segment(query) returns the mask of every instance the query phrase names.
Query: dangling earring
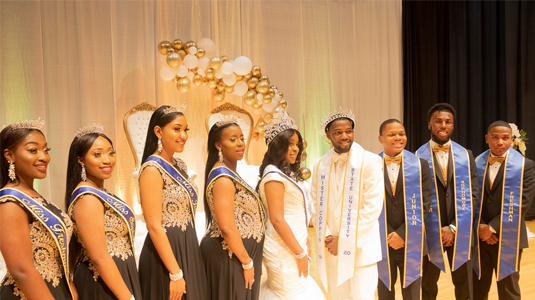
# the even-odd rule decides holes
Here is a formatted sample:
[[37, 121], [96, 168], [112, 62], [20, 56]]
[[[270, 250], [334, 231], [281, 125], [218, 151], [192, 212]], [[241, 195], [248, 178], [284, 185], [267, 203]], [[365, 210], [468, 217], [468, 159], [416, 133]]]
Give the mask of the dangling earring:
[[224, 159], [221, 149], [217, 149], [219, 150], [218, 154], [219, 158], [218, 162], [219, 160], [219, 163], [224, 163]]
[[161, 153], [163, 149], [162, 142], [161, 143], [161, 138], [159, 138], [158, 141], [158, 146], [157, 150], [161, 155]]
[[10, 161], [9, 163], [8, 176], [9, 177], [11, 181], [15, 181], [16, 177], [15, 171], [15, 167], [14, 163]]
[[86, 166], [82, 165], [81, 176], [82, 181], [85, 181], [83, 182], [87, 181], [87, 179], [85, 167]]

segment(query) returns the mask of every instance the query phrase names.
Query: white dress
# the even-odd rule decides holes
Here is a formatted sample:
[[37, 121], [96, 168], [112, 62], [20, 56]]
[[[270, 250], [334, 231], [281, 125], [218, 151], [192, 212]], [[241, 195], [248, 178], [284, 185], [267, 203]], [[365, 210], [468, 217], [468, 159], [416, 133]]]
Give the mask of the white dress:
[[[263, 264], [267, 271], [267, 280], [262, 283], [260, 290], [260, 300], [286, 299], [290, 299], [294, 300], [299, 299], [308, 300], [325, 299], [321, 290], [314, 280], [310, 275], [307, 277], [299, 276], [296, 259], [294, 254], [284, 242], [274, 228], [272, 224], [269, 220], [269, 209], [265, 209], [267, 213], [267, 218], [263, 257]], [[284, 197], [284, 217], [290, 228], [303, 249], [308, 249], [306, 244], [308, 236], [305, 209], [305, 201], [304, 196], [300, 189], [291, 181], [282, 175], [275, 173], [271, 173], [264, 176], [259, 187], [261, 199], [266, 208], [268, 207], [264, 186], [268, 181], [277, 181], [283, 183], [285, 188]], [[263, 173], [265, 174], [272, 170], [281, 171], [270, 164]], [[303, 183], [299, 182], [298, 184], [305, 190]]]

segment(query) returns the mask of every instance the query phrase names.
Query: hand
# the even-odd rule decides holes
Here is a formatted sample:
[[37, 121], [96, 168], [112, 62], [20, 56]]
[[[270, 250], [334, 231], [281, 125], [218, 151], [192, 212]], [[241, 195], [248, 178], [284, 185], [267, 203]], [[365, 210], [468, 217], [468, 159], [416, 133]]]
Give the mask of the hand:
[[325, 237], [325, 247], [327, 248], [328, 252], [335, 256], [337, 256], [338, 246], [338, 236], [334, 236], [334, 237], [332, 235]]
[[450, 230], [449, 226], [445, 226], [441, 228], [442, 236], [442, 240], [443, 246], [448, 247], [453, 245], [455, 237], [455, 235], [451, 229]]
[[176, 281], [170, 281], [170, 300], [180, 300], [185, 292], [186, 294], [185, 286], [185, 282], [184, 278], [182, 278]]
[[306, 278], [308, 275], [309, 258], [310, 257], [306, 256], [300, 259], [296, 259], [298, 268], [298, 272], [300, 278], [302, 274]]
[[498, 243], [499, 239], [497, 235], [498, 234], [493, 233], [492, 234], [485, 242], [490, 245], [496, 245], [494, 244]]
[[252, 268], [248, 270], [244, 270], [245, 285], [246, 289], [252, 289], [255, 279], [254, 278], [254, 265]]
[[493, 233], [490, 230], [490, 229], [489, 225], [485, 224], [480, 224], [479, 227], [479, 237], [481, 240], [486, 242], [491, 237]]
[[310, 257], [312, 257], [312, 253], [309, 239], [307, 237], [307, 253], [310, 260]]
[[387, 239], [388, 245], [395, 250], [396, 250], [400, 249], [404, 247], [404, 240], [395, 232], [390, 232], [392, 233], [388, 234]]
[[78, 300], [79, 298], [78, 294], [73, 282], [71, 282], [73, 281], [69, 279], [71, 283], [71, 288], [72, 292], [73, 300]]

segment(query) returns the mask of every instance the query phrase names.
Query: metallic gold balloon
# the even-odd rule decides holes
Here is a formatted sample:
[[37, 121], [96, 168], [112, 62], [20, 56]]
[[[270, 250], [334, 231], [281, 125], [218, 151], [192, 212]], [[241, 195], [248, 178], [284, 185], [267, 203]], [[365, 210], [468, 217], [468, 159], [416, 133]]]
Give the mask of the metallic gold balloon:
[[184, 45], [182, 41], [183, 40], [177, 39], [175, 39], [172, 43], [173, 48], [177, 50], [179, 50], [183, 49]]
[[175, 68], [179, 66], [181, 61], [181, 58], [179, 54], [175, 52], [168, 54], [166, 59], [167, 63], [171, 68]]
[[254, 109], [258, 109], [262, 107], [263, 105], [262, 103], [258, 103], [258, 101], [254, 102], [252, 106]]
[[304, 162], [307, 158], [307, 152], [305, 151], [304, 150], [301, 154], [301, 161]]
[[225, 91], [226, 87], [226, 85], [221, 81], [220, 80], [217, 84], [217, 86], [216, 86], [219, 91]]
[[251, 72], [245, 75], [244, 74], [244, 78], [249, 79], [253, 77], [252, 73]]
[[157, 47], [159, 53], [163, 55], [167, 55], [167, 48], [171, 47], [172, 46], [170, 42], [168, 41], [163, 41], [159, 43]]
[[258, 78], [254, 77], [250, 78], [247, 82], [247, 83], [250, 89], [254, 89], [259, 82]]
[[266, 121], [264, 122], [269, 122], [273, 117], [274, 116], [270, 113], [266, 113], [263, 117], [263, 119]]
[[229, 56], [224, 55], [220, 57], [220, 58], [222, 62], [223, 63], [228, 62], [231, 60], [227, 57]]
[[[260, 93], [264, 94], [268, 92], [269, 87], [269, 83], [266, 81], [261, 81], [256, 84], [256, 89], [258, 93]], [[253, 80], [253, 78], [249, 79], [252, 80]]]
[[228, 86], [225, 88], [225, 92], [228, 93], [233, 93], [234, 91], [234, 86]]
[[205, 72], [205, 74], [206, 78], [211, 79], [213, 79], [215, 77], [215, 73], [214, 69], [208, 68]]
[[220, 102], [224, 100], [225, 96], [225, 92], [223, 91], [218, 90], [214, 90], [212, 93], [212, 99], [218, 102]]
[[204, 48], [199, 48], [198, 47], [197, 52], [195, 55], [199, 58], [201, 58], [205, 56], [206, 52]]
[[282, 99], [284, 98], [284, 94], [282, 92], [278, 92], [279, 97]]
[[269, 86], [270, 82], [270, 81], [267, 75], [263, 75], [260, 77], [260, 81], [266, 81], [268, 84]]
[[217, 79], [213, 78], [215, 79], [211, 79], [208, 83], [208, 87], [212, 89], [216, 88], [217, 86]]
[[241, 81], [244, 79], [244, 76], [242, 76], [238, 75], [237, 77], [236, 75], [236, 82]]
[[253, 76], [258, 77], [262, 76], [261, 70], [260, 66], [256, 65], [252, 67], [251, 72]]
[[195, 74], [192, 80], [194, 85], [196, 86], [200, 86], [203, 82], [203, 77], [201, 75], [197, 74], [196, 76]]
[[244, 95], [244, 101], [246, 105], [252, 106], [254, 104], [254, 100], [250, 99], [246, 99]]
[[185, 59], [183, 58], [187, 55], [186, 51], [182, 50], [179, 50], [178, 53], [180, 55], [181, 59]]
[[207, 86], [209, 82], [209, 79], [208, 78], [204, 78], [202, 82], [202, 86]]
[[215, 70], [217, 70], [221, 68], [222, 64], [221, 58], [217, 56], [215, 56], [211, 58], [209, 62], [210, 67], [214, 69]]
[[179, 79], [180, 77], [177, 75], [171, 80], [176, 83]]
[[196, 42], [192, 41], [189, 41], [184, 44], [184, 48], [189, 50], [191, 46], [192, 47], [197, 47], [197, 46]]
[[265, 122], [262, 118], [260, 118], [257, 123], [256, 127], [260, 128], [258, 129], [263, 129], [266, 123]]
[[275, 85], [271, 85], [270, 88], [274, 90], [277, 90], [279, 88]]
[[283, 99], [281, 99], [280, 101], [279, 99], [278, 106], [281, 106], [283, 108], [287, 108], [287, 101]]
[[303, 140], [303, 149], [306, 149], [307, 147], [307, 141], [305, 140]]
[[302, 167], [301, 170], [302, 175], [305, 180], [309, 179], [311, 176], [311, 172], [308, 168], [304, 167]]
[[175, 52], [175, 49], [171, 46], [167, 48], [167, 54]]
[[189, 91], [191, 85], [190, 81], [188, 77], [183, 77], [178, 80], [176, 86], [179, 91], [183, 93], [185, 93]]
[[269, 94], [271, 98], [275, 97], [275, 93], [274, 89], [270, 88], [268, 90], [268, 94]]
[[256, 91], [254, 90], [249, 90], [244, 96], [244, 100], [247, 105], [254, 105], [252, 104], [257, 103], [256, 95]]
[[270, 95], [268, 94], [266, 94], [264, 95], [262, 100], [264, 104], [268, 104], [272, 102], [272, 99]]

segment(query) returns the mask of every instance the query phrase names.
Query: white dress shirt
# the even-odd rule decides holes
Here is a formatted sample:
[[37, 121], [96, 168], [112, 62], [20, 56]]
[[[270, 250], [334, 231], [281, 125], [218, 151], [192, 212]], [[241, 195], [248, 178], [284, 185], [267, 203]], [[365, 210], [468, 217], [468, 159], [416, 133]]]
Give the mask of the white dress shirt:
[[[492, 187], [493, 182], [494, 182], [498, 172], [502, 164], [501, 162], [495, 162], [494, 164], [490, 165], [489, 164], [489, 169], [488, 169], [490, 177], [490, 186]], [[493, 152], [490, 152], [490, 157], [506, 157], [509, 152], [509, 150], [508, 149], [505, 153], [500, 156], [496, 156], [491, 153]]]
[[[392, 162], [388, 164], [387, 163], [386, 167], [389, 180], [392, 188], [392, 192], [395, 193], [395, 190], [399, 172], [400, 165]], [[394, 158], [401, 157], [403, 152], [400, 152], [399, 154], [393, 157], [391, 157], [385, 154], [387, 157]]]
[[[448, 164], [449, 156], [449, 152], [441, 151], [437, 151], [439, 152], [434, 153], [437, 160], [441, 169], [447, 173]], [[438, 145], [440, 145], [432, 140], [431, 141], [431, 151], [433, 151], [434, 147]], [[443, 144], [443, 146], [448, 145], [449, 145], [451, 150], [451, 141], [450, 139], [447, 143]]]

